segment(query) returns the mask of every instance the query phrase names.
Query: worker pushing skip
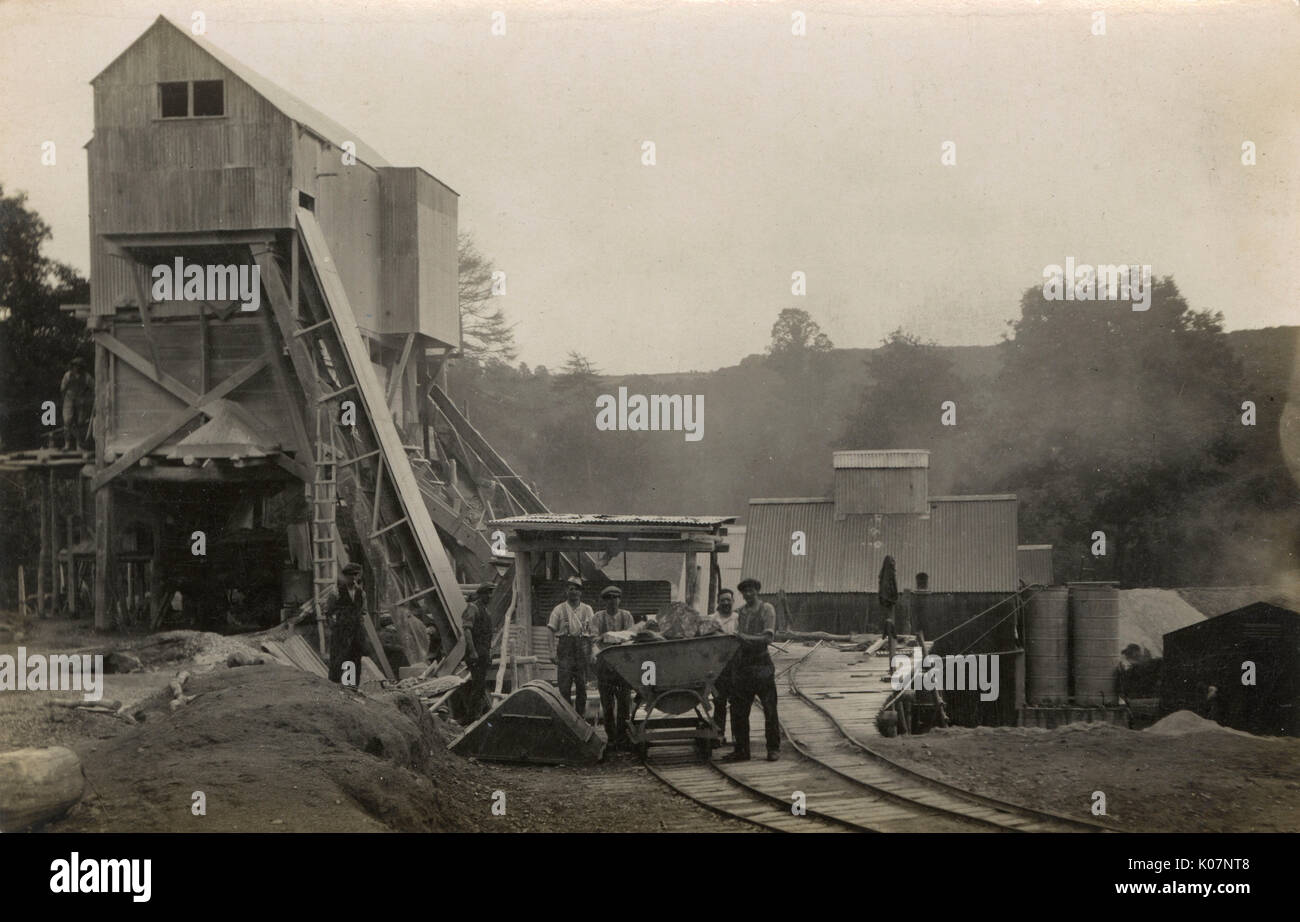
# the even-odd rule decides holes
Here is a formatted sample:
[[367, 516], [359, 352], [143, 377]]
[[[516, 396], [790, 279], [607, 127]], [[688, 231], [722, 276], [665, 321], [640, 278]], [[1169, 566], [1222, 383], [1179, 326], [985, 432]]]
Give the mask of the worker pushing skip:
[[341, 683], [344, 663], [351, 662], [354, 669], [353, 676], [359, 676], [363, 651], [363, 628], [361, 619], [365, 617], [366, 600], [362, 582], [362, 567], [353, 561], [343, 567], [335, 591], [328, 600], [325, 612], [326, 624], [329, 631], [329, 681]]
[[764, 713], [767, 761], [779, 760], [780, 738], [774, 665], [767, 649], [775, 635], [776, 613], [772, 605], [759, 599], [760, 581], [748, 577], [737, 585], [746, 602], [739, 611], [737, 633], [743, 644], [733, 660], [735, 665], [729, 702], [735, 750], [722, 761], [735, 762], [750, 760], [750, 736], [749, 719], [754, 697], [758, 697]]
[[[630, 712], [631, 694], [632, 690], [615, 671], [602, 660], [598, 660], [596, 675], [604, 725], [608, 743], [615, 748], [626, 748], [629, 742], [627, 730]], [[630, 631], [633, 627], [633, 615], [621, 607], [622, 591], [619, 587], [611, 585], [602, 590], [601, 595], [605, 607], [594, 616], [591, 629], [596, 645], [601, 649], [614, 644], [617, 640], [608, 636], [613, 632]]]
[[557, 683], [561, 695], [581, 715], [585, 713], [586, 699], [587, 668], [590, 655], [590, 635], [594, 614], [591, 607], [581, 601], [582, 583], [577, 577], [566, 580], [566, 600], [552, 609], [547, 625], [556, 638]]

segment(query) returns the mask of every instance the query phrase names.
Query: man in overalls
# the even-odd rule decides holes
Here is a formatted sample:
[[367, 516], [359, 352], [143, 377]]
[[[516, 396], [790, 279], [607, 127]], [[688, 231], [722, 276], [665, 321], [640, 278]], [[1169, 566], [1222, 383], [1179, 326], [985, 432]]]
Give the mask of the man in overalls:
[[554, 607], [548, 620], [548, 627], [556, 637], [557, 683], [560, 693], [575, 709], [580, 716], [584, 715], [586, 700], [587, 667], [590, 654], [590, 630], [594, 614], [591, 607], [581, 601], [582, 583], [577, 577], [566, 580], [567, 599]]
[[774, 665], [767, 649], [774, 637], [776, 616], [773, 606], [759, 599], [760, 582], [752, 577], [741, 581], [738, 587], [746, 603], [739, 611], [738, 635], [742, 641], [742, 647], [735, 657], [730, 704], [734, 749], [723, 761], [736, 762], [750, 760], [750, 732], [749, 719], [754, 697], [758, 697], [764, 713], [767, 761], [779, 760], [780, 738]]

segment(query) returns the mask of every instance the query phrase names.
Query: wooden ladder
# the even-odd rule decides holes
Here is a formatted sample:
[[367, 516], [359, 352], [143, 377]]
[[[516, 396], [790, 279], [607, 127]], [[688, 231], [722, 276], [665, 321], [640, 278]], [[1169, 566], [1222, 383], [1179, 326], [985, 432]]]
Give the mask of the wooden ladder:
[[318, 638], [322, 657], [327, 655], [322, 600], [327, 598], [336, 585], [338, 573], [338, 562], [335, 551], [335, 539], [337, 504], [337, 465], [338, 453], [333, 422], [330, 417], [333, 408], [322, 406], [317, 408], [314, 475], [312, 486], [312, 532], [314, 605], [318, 629]]

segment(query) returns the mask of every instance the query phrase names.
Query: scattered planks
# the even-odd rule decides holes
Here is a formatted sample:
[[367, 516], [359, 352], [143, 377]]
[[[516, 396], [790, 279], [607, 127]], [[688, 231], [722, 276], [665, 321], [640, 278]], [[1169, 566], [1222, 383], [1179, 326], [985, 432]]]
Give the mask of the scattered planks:
[[328, 678], [328, 671], [324, 663], [312, 648], [296, 633], [283, 642], [268, 640], [263, 641], [261, 648], [282, 664], [291, 666], [324, 678]]

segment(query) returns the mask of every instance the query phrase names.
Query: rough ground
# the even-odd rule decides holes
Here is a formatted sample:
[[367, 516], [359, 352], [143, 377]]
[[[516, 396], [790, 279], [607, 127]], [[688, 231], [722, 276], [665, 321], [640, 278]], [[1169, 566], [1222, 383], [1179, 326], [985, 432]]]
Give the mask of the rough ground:
[[[1206, 721], [1181, 711], [1142, 732], [1095, 724], [1077, 724], [1055, 730], [990, 728], [936, 730], [920, 736], [873, 740], [873, 748], [906, 766], [978, 793], [1062, 814], [1096, 819], [1122, 830], [1148, 832], [1300, 832], [1300, 740], [1250, 736], [1221, 727], [1205, 730]], [[1093, 817], [1089, 811], [1094, 790], [1106, 793], [1107, 817]]]
[[[139, 708], [145, 720], [135, 725], [114, 716], [47, 707], [48, 697], [71, 697], [66, 693], [0, 693], [0, 749], [60, 743], [73, 747], [82, 760], [88, 782], [88, 795], [65, 817], [47, 827], [50, 831], [643, 831], [746, 831], [749, 825], [721, 818], [668, 791], [633, 760], [618, 757], [605, 765], [582, 768], [484, 765], [448, 753], [445, 746], [458, 730], [431, 717], [410, 696], [399, 693], [357, 694], [302, 672], [275, 664], [226, 668], [223, 648], [193, 634], [149, 647], [145, 673], [107, 676], [104, 695]], [[35, 626], [23, 642], [29, 651], [89, 646], [75, 631], [56, 623]], [[185, 690], [196, 699], [173, 713], [165, 685], [181, 668], [194, 673]], [[505, 791], [506, 816], [491, 815], [493, 792]], [[207, 816], [191, 814], [194, 791], [206, 794]], [[16, 644], [5, 644], [0, 652], [12, 653]]]

